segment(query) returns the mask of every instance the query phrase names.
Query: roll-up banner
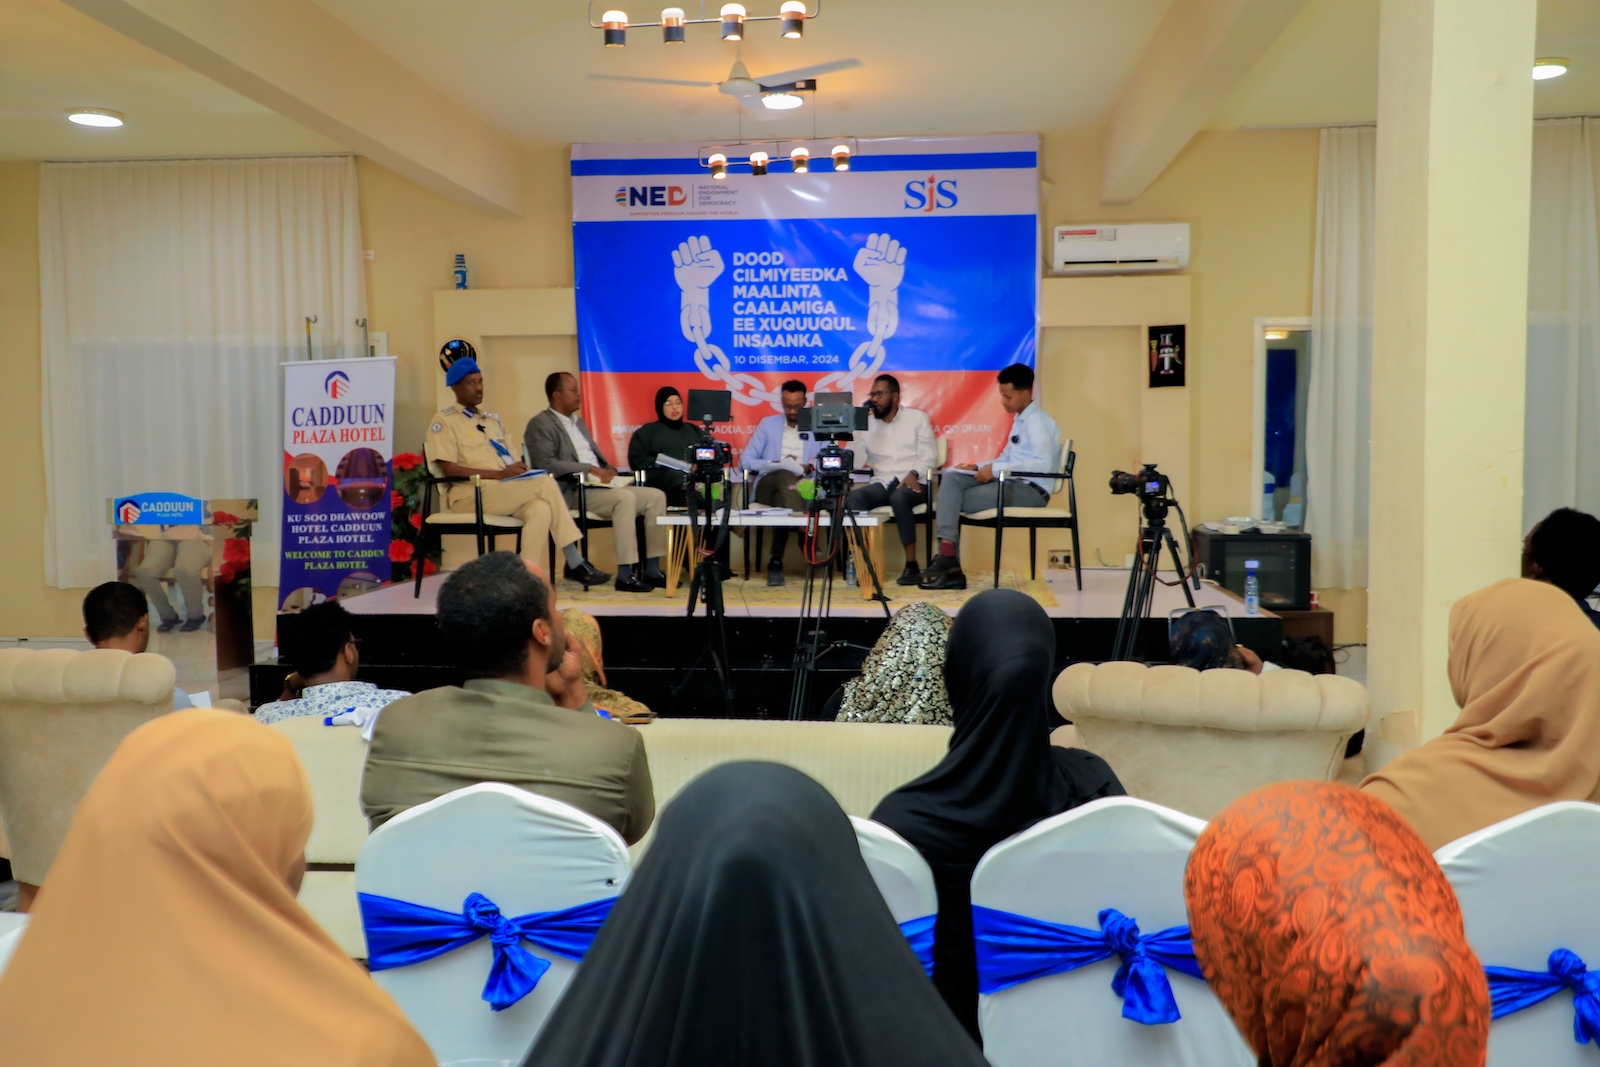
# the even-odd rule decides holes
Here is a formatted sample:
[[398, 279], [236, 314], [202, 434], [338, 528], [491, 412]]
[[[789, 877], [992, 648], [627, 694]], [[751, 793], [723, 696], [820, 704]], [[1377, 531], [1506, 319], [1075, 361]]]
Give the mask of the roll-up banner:
[[389, 580], [395, 367], [393, 358], [285, 362], [283, 520], [279, 610], [297, 610], [336, 596], [374, 587]]
[[625, 455], [632, 430], [656, 417], [653, 401], [658, 387], [729, 389], [735, 397], [733, 423], [717, 432], [741, 448], [758, 420], [778, 410], [781, 383], [798, 379], [811, 391], [848, 391], [863, 404], [876, 375], [890, 372], [901, 383], [903, 404], [927, 411], [937, 433], [949, 440], [951, 463], [993, 458], [1010, 423], [995, 397], [994, 373], [1010, 363], [1035, 364], [1041, 267], [1037, 135], [981, 137], [860, 140], [846, 171], [835, 172], [825, 149], [814, 148], [810, 173], [794, 173], [786, 159], [775, 159], [765, 177], [734, 169], [719, 181], [700, 165], [699, 145], [574, 145], [572, 164], [580, 377], [587, 423], [612, 455]]

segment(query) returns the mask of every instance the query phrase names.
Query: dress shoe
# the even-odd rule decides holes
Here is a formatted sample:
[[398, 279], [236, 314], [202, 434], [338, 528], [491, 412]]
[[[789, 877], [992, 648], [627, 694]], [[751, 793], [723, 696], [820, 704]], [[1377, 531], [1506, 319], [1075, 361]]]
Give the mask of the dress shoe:
[[611, 579], [612, 575], [593, 566], [586, 560], [580, 567], [576, 568], [569, 566], [564, 567], [563, 576], [567, 580], [581, 583], [587, 589], [592, 586], [602, 584]]
[[635, 576], [630, 576], [626, 578], [617, 578], [614, 584], [614, 589], [619, 592], [640, 593], [649, 593], [655, 587]]
[[930, 567], [929, 572], [924, 576], [919, 584], [920, 588], [926, 590], [963, 590], [967, 588], [967, 582], [963, 571], [958, 567], [936, 571]]
[[184, 621], [180, 628], [181, 632], [193, 632], [202, 628], [206, 622], [205, 616], [203, 616], [198, 618], [191, 618]]
[[918, 565], [914, 562], [908, 562], [897, 580], [897, 584], [901, 586], [915, 586], [919, 584], [922, 573]]
[[164, 633], [169, 632], [177, 628], [180, 624], [180, 620], [176, 617], [169, 620], [165, 620], [160, 623], [157, 628], [157, 632]]
[[947, 556], [940, 554], [933, 559], [923, 573], [924, 577], [948, 571], [961, 569], [958, 556]]
[[773, 561], [769, 563], [767, 570], [767, 587], [783, 587], [786, 582], [781, 562]]
[[646, 573], [642, 576], [642, 580], [652, 588], [664, 588], [668, 585], [666, 576], [662, 573]]

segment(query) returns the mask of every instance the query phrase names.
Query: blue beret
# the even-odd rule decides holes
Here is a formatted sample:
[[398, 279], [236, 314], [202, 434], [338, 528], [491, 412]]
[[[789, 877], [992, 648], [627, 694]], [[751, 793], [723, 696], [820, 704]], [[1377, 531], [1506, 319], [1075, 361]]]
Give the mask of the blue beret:
[[446, 385], [453, 386], [472, 373], [480, 373], [480, 368], [474, 359], [470, 357], [464, 357], [457, 360], [450, 365], [446, 374]]

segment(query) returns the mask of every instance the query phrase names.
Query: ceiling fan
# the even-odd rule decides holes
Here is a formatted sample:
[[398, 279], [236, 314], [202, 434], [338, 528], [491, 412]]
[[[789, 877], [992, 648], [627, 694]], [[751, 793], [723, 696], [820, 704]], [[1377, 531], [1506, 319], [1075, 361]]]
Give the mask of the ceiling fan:
[[859, 59], [848, 58], [775, 73], [752, 76], [743, 62], [741, 48], [726, 78], [719, 82], [686, 80], [593, 73], [587, 76], [594, 79], [700, 88], [715, 87], [720, 92], [736, 99], [749, 110], [767, 117], [776, 109], [762, 105], [763, 98], [771, 94], [791, 94], [815, 90], [815, 79], [817, 75], [863, 66]]

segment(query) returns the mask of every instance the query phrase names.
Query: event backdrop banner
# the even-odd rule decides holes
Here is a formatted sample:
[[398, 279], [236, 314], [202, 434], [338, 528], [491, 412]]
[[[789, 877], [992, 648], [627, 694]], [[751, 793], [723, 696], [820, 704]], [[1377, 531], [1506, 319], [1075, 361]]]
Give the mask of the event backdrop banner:
[[1009, 425], [996, 397], [994, 373], [1006, 364], [1035, 362], [1041, 266], [1037, 135], [861, 140], [846, 172], [835, 172], [825, 143], [813, 144], [810, 172], [798, 174], [776, 150], [770, 173], [759, 177], [740, 167], [718, 181], [700, 164], [697, 144], [572, 146], [575, 269], [581, 381], [587, 422], [613, 457], [624, 457], [633, 428], [656, 417], [653, 400], [659, 387], [727, 389], [734, 393], [734, 422], [717, 433], [741, 448], [759, 419], [779, 410], [780, 383], [796, 378], [813, 391], [849, 391], [863, 404], [877, 373], [893, 373], [901, 383], [903, 404], [928, 411], [937, 433], [949, 439], [951, 463], [983, 459], [998, 453]]
[[396, 362], [391, 358], [285, 362], [283, 525], [279, 584], [280, 610], [296, 610], [337, 595], [374, 587], [390, 577], [391, 471]]

